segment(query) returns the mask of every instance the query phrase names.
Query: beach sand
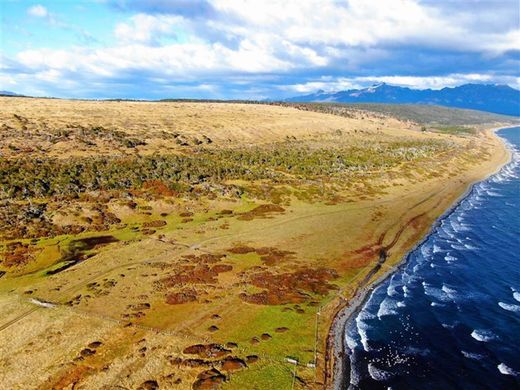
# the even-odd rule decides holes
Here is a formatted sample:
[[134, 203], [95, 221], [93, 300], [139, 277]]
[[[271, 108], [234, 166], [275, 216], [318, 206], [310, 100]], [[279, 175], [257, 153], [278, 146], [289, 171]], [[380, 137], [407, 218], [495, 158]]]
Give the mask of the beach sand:
[[341, 299], [338, 304], [336, 313], [330, 329], [327, 341], [327, 365], [328, 371], [325, 377], [325, 387], [332, 389], [342, 389], [347, 387], [349, 382], [349, 368], [348, 358], [345, 352], [345, 332], [346, 328], [356, 315], [369, 297], [372, 291], [406, 263], [409, 253], [422, 244], [428, 237], [430, 233], [440, 220], [451, 213], [470, 192], [475, 184], [498, 172], [503, 166], [510, 162], [511, 154], [501, 137], [496, 136], [496, 132], [505, 127], [496, 127], [485, 130], [482, 134], [494, 148], [491, 158], [475, 169], [468, 171], [466, 177], [459, 186], [455, 186], [448, 192], [448, 197], [455, 199], [448, 208], [433, 221], [429, 229], [422, 238], [410, 249], [402, 255], [401, 260], [386, 269], [382, 269], [363, 287], [358, 290], [348, 299]]

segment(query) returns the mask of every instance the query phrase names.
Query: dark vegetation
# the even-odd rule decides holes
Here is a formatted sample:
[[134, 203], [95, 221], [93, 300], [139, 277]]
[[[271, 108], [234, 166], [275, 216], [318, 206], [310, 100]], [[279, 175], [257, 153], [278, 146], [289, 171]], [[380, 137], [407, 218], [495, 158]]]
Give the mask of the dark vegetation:
[[[30, 137], [33, 145], [46, 145], [55, 144], [59, 142], [74, 140], [86, 146], [96, 146], [98, 142], [102, 141], [107, 142], [113, 147], [118, 148], [134, 148], [138, 146], [147, 144], [143, 140], [133, 137], [122, 131], [106, 128], [102, 126], [87, 125], [87, 126], [74, 123], [65, 125], [64, 128], [52, 129], [44, 122], [35, 123], [20, 115], [12, 114], [16, 121], [16, 125], [2, 124], [0, 135], [0, 141], [8, 143], [10, 150], [26, 152], [33, 152], [36, 147], [31, 147], [24, 144], [25, 138], [19, 139], [20, 135]], [[12, 142], [16, 138], [20, 142]]]
[[437, 126], [439, 127], [434, 127], [435, 130], [443, 133], [450, 134], [456, 134], [460, 135], [464, 134], [473, 135], [477, 133], [476, 129], [472, 127], [462, 126]]
[[[6, 199], [0, 202], [0, 239], [7, 239], [47, 237], [52, 237], [65, 234], [75, 235], [85, 231], [85, 226], [73, 224], [62, 226], [54, 224], [50, 218], [56, 206], [64, 202], [68, 203], [66, 197], [61, 197], [53, 202], [49, 199], [43, 200], [36, 202], [29, 200], [30, 202], [10, 200]], [[105, 203], [111, 199], [113, 195], [97, 197], [92, 197], [84, 194], [77, 200], [96, 202], [92, 209], [97, 215], [91, 218], [85, 218], [85, 222], [88, 226], [88, 230], [97, 232], [108, 230], [110, 226], [121, 222], [116, 216], [109, 212]]]
[[254, 180], [271, 179], [281, 182], [291, 177], [297, 179], [331, 178], [369, 170], [390, 168], [404, 162], [426, 157], [446, 148], [446, 143], [435, 141], [425, 142], [408, 141], [349, 147], [312, 148], [297, 144], [285, 144], [270, 148], [204, 150], [188, 155], [173, 154], [167, 155], [73, 158], [62, 160], [48, 158], [34, 159], [23, 158], [17, 159], [0, 159], [0, 198], [18, 199], [37, 198], [60, 195], [76, 195], [90, 191], [106, 190], [141, 189], [148, 181], [159, 180], [165, 184], [169, 190], [177, 192], [191, 192], [194, 184], [208, 183], [220, 183], [226, 180]]
[[86, 252], [101, 246], [119, 241], [115, 237], [108, 235], [106, 236], [89, 237], [70, 241], [68, 245], [62, 252], [61, 265], [57, 268], [47, 271], [47, 275], [52, 275], [63, 271], [73, 266], [78, 263], [88, 259], [90, 256]]
[[[23, 156], [16, 158], [0, 158], [0, 239], [10, 240], [24, 238], [53, 237], [65, 234], [77, 234], [87, 231], [104, 232], [122, 221], [109, 211], [108, 204], [113, 201], [121, 202], [133, 209], [137, 206], [134, 200], [140, 199], [144, 201], [167, 197], [193, 199], [205, 196], [212, 200], [220, 196], [238, 198], [245, 194], [252, 199], [261, 199], [270, 203], [240, 214], [237, 218], [244, 220], [269, 217], [282, 211], [292, 196], [304, 201], [324, 201], [332, 205], [343, 199], [336, 192], [326, 188], [331, 185], [349, 188], [352, 194], [362, 191], [366, 196], [378, 193], [367, 180], [372, 173], [381, 173], [399, 167], [404, 163], [426, 160], [454, 147], [451, 143], [436, 141], [411, 141], [406, 139], [387, 142], [368, 139], [346, 144], [343, 135], [339, 134], [332, 139], [299, 141], [291, 140], [268, 145], [240, 148], [212, 148], [203, 146], [185, 153], [170, 154], [98, 156], [60, 158]], [[52, 216], [60, 212], [60, 206], [72, 204], [89, 204], [90, 215], [66, 224], [54, 223]], [[167, 222], [155, 219], [144, 224], [142, 234], [152, 234]], [[184, 222], [190, 222], [192, 214], [180, 214]], [[89, 128], [86, 134], [103, 134], [99, 130]], [[110, 140], [118, 135], [108, 132]], [[354, 183], [363, 183], [358, 188]]]

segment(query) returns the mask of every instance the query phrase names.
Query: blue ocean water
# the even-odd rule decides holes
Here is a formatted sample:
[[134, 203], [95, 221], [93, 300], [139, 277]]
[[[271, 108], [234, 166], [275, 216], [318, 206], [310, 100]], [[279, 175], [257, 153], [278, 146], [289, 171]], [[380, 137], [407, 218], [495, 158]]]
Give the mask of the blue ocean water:
[[520, 128], [500, 130], [499, 135], [505, 138], [513, 152], [513, 160], [498, 173], [473, 187], [472, 191], [451, 213], [443, 218], [424, 242], [410, 254], [407, 263], [387, 280], [375, 289], [360, 311], [347, 326], [346, 333], [347, 356], [350, 363], [350, 372], [347, 379], [351, 389], [520, 389]]

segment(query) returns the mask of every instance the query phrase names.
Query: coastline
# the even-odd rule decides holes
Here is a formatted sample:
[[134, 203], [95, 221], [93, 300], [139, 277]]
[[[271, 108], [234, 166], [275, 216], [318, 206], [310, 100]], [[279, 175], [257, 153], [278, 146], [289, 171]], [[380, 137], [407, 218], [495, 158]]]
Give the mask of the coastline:
[[505, 126], [489, 128], [483, 131], [486, 136], [490, 136], [500, 143], [507, 156], [505, 160], [499, 161], [493, 170], [486, 172], [483, 177], [472, 181], [468, 183], [463, 193], [441, 214], [435, 219], [424, 236], [414, 244], [415, 245], [404, 254], [399, 262], [381, 274], [376, 280], [357, 291], [355, 295], [349, 300], [342, 299], [341, 303], [339, 304], [327, 337], [327, 354], [332, 361], [331, 383], [325, 388], [336, 389], [344, 389], [350, 381], [350, 367], [345, 349], [345, 329], [351, 322], [359, 312], [370, 296], [373, 291], [407, 263], [411, 254], [429, 238], [435, 228], [458, 207], [463, 200], [471, 194], [476, 184], [486, 180], [498, 172], [511, 161], [512, 155], [511, 151], [508, 147], [503, 138], [499, 137], [496, 132], [503, 129], [520, 127], [520, 124], [512, 126]]

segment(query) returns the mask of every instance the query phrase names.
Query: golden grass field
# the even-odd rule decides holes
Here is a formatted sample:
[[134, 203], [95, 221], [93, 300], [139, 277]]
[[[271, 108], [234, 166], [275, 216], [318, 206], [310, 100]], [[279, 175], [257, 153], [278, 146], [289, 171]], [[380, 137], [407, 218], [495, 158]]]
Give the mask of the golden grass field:
[[[263, 389], [322, 388], [330, 384], [333, 360], [327, 341], [334, 316], [361, 289], [400, 262], [406, 252], [426, 234], [434, 220], [459, 198], [470, 184], [483, 178], [509, 159], [504, 145], [490, 130], [460, 135], [424, 132], [419, 124], [355, 110], [349, 118], [286, 107], [253, 104], [110, 102], [0, 98], [0, 162], [5, 172], [15, 172], [19, 160], [32, 167], [36, 176], [19, 183], [33, 183], [44, 158], [50, 164], [87, 161], [105, 156], [118, 159], [105, 170], [131, 159], [166, 155], [211, 158], [209, 164], [256, 164], [253, 178], [246, 169], [241, 173], [186, 179], [182, 191], [165, 178], [147, 178], [139, 188], [123, 185], [125, 178], [109, 187], [30, 196], [3, 186], [0, 277], [0, 384], [7, 389]], [[343, 155], [356, 152], [354, 165], [339, 164], [326, 175], [319, 170], [337, 161], [327, 150]], [[292, 150], [304, 150], [297, 156], [287, 157]], [[378, 161], [385, 155], [393, 162]], [[300, 169], [303, 160], [310, 168]], [[501, 124], [486, 124], [489, 129]]]

